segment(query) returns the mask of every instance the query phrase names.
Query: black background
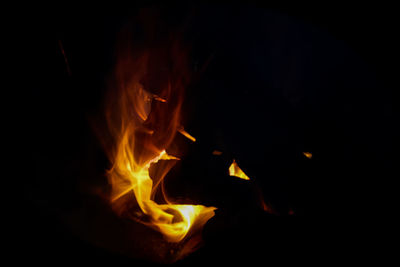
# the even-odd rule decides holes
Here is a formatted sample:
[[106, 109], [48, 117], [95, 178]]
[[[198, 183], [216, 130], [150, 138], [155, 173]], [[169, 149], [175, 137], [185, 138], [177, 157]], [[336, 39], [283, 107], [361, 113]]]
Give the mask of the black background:
[[[216, 217], [204, 228], [206, 246], [177, 264], [254, 262], [278, 260], [319, 259], [329, 262], [345, 255], [367, 256], [354, 252], [357, 246], [366, 250], [375, 245], [373, 239], [382, 230], [371, 221], [391, 213], [392, 191], [388, 188], [392, 178], [394, 129], [394, 93], [397, 56], [395, 36], [396, 15], [393, 7], [369, 4], [351, 5], [334, 3], [330, 4], [286, 6], [255, 2], [239, 3], [218, 2], [185, 4], [171, 3], [161, 5], [166, 22], [172, 24], [180, 22], [184, 14], [194, 11], [187, 37], [193, 48], [193, 66], [200, 66], [211, 57], [208, 67], [187, 93], [188, 116], [185, 128], [199, 140], [190, 146], [187, 158], [179, 163], [175, 171], [190, 179], [176, 190], [181, 197], [194, 198], [205, 204], [219, 207]], [[22, 188], [14, 209], [16, 221], [15, 251], [30, 261], [52, 263], [68, 260], [74, 263], [106, 264], [110, 263], [148, 264], [98, 247], [75, 233], [63, 218], [87, 202], [86, 187], [105, 187], [104, 171], [108, 164], [88, 121], [101, 112], [101, 103], [113, 62], [113, 47], [118, 30], [140, 7], [154, 5], [148, 1], [127, 6], [85, 6], [71, 5], [23, 7], [14, 19], [19, 23], [15, 31], [18, 54], [18, 79], [22, 100], [17, 102], [21, 139], [28, 162], [21, 164]], [[224, 172], [233, 157], [257, 184], [276, 213], [273, 217], [259, 212], [250, 199], [253, 191], [245, 182], [230, 180]], [[59, 40], [64, 47], [71, 71], [69, 76], [59, 46]], [[210, 155], [214, 148], [225, 152], [219, 159]], [[313, 152], [313, 157], [310, 161], [301, 154], [305, 151]], [[288, 217], [289, 210], [295, 214]]]

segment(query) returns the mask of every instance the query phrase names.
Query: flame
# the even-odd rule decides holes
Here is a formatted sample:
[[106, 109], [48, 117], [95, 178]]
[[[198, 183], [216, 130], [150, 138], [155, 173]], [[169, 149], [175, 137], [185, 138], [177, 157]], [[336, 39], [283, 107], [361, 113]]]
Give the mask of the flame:
[[183, 127], [179, 127], [181, 128], [178, 128], [178, 132], [180, 133], [187, 138], [193, 142], [197, 141], [196, 140], [196, 138], [191, 135], [187, 132], [185, 131]]
[[312, 155], [313, 157], [312, 153], [308, 152], [303, 152], [303, 155], [309, 159], [312, 159]]
[[229, 175], [232, 176], [240, 178], [246, 180], [250, 180], [250, 179], [239, 167], [235, 160], [233, 160], [233, 161], [229, 168]]
[[[108, 126], [111, 136], [112, 149], [108, 149], [110, 159], [112, 166], [108, 173], [108, 178], [111, 185], [111, 201], [113, 209], [120, 215], [126, 215], [160, 232], [168, 242], [180, 242], [191, 233], [200, 230], [209, 219], [214, 216], [215, 207], [174, 203], [167, 197], [163, 188], [163, 179], [178, 158], [167, 153], [168, 148], [173, 141], [175, 135], [178, 130], [190, 139], [195, 139], [185, 132], [181, 126], [180, 119], [183, 90], [188, 77], [184, 68], [185, 58], [177, 54], [177, 46], [172, 46], [153, 48], [143, 51], [137, 51], [133, 53], [131, 48], [127, 49], [122, 48], [122, 53], [117, 62], [114, 82], [112, 86], [116, 97], [107, 99], [109, 105], [106, 113]], [[146, 74], [159, 71], [158, 65], [163, 65], [163, 60], [168, 62], [168, 67], [167, 75], [158, 75], [156, 82], [158, 87], [157, 95], [145, 88], [146, 82]], [[161, 184], [162, 196], [156, 195]]]

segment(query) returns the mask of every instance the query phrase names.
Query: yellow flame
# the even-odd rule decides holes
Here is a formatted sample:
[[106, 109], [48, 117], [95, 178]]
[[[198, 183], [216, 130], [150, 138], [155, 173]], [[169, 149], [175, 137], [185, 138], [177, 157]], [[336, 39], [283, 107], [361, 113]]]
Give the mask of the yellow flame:
[[313, 155], [311, 154], [313, 153], [307, 152], [303, 152], [303, 155], [309, 159], [311, 159]]
[[[172, 242], [182, 241], [189, 233], [200, 230], [209, 219], [214, 216], [215, 207], [206, 207], [202, 205], [192, 205], [173, 203], [168, 199], [162, 190], [162, 197], [156, 201], [155, 196], [159, 186], [167, 173], [178, 158], [167, 154], [166, 150], [173, 140], [176, 132], [180, 132], [195, 142], [195, 138], [186, 133], [180, 125], [180, 113], [184, 77], [176, 76], [185, 74], [185, 70], [180, 68], [184, 61], [178, 57], [174, 58], [179, 70], [171, 71], [171, 78], [167, 84], [161, 84], [160, 96], [151, 93], [144, 89], [141, 81], [148, 70], [150, 53], [142, 52], [140, 56], [127, 54], [128, 56], [122, 55], [116, 65], [116, 83], [112, 92], [117, 93], [116, 100], [110, 98], [109, 105], [106, 113], [107, 121], [112, 139], [112, 146], [107, 148], [112, 167], [108, 172], [108, 178], [112, 188], [110, 199], [114, 210], [119, 214], [128, 214], [136, 220], [162, 233], [166, 240]], [[160, 161], [165, 161], [162, 165]]]
[[250, 180], [250, 179], [239, 167], [235, 160], [233, 160], [233, 161], [229, 168], [229, 175], [232, 176], [240, 178], [246, 180]]
[[169, 242], [179, 242], [187, 235], [195, 220], [200, 220], [204, 225], [214, 214], [215, 207], [207, 207], [200, 205], [162, 204], [158, 204], [151, 198], [153, 189], [153, 182], [149, 174], [149, 168], [160, 160], [175, 160], [179, 158], [168, 155], [165, 150], [155, 157], [144, 164], [140, 165], [135, 162], [132, 150], [129, 145], [128, 135], [125, 135], [120, 144], [119, 153], [117, 153], [116, 163], [110, 174], [111, 178], [114, 183], [112, 201], [114, 202], [132, 190], [136, 198], [137, 203], [144, 214], [149, 216], [150, 223], [146, 224], [160, 231], [166, 238]]

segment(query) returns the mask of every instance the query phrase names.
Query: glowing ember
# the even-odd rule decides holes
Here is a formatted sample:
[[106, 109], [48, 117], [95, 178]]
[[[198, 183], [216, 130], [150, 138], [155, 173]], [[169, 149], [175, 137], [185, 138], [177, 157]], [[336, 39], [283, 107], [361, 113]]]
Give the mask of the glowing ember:
[[217, 156], [222, 155], [222, 152], [217, 150], [214, 150], [212, 153], [212, 154]]
[[246, 180], [250, 180], [250, 179], [239, 167], [235, 160], [233, 160], [233, 161], [229, 168], [229, 175], [232, 176], [240, 178]]
[[313, 153], [307, 152], [303, 152], [303, 155], [309, 159], [311, 159], [313, 155], [311, 154]]
[[266, 212], [267, 212], [271, 213], [272, 209], [267, 205], [264, 199], [262, 194], [260, 192], [259, 194], [259, 198], [261, 205], [262, 209]]
[[166, 100], [156, 95], [153, 95], [153, 99], [157, 101], [164, 102], [165, 104]]

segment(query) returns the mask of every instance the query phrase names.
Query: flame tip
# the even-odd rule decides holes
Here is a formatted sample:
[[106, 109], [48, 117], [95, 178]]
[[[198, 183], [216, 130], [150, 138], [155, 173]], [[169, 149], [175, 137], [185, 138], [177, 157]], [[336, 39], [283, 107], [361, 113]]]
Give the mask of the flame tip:
[[179, 127], [181, 128], [178, 128], [178, 132], [182, 134], [184, 136], [193, 142], [196, 142], [196, 138], [191, 135], [187, 132], [185, 131], [183, 127]]
[[228, 170], [229, 170], [229, 175], [235, 177], [245, 180], [250, 180], [250, 179], [241, 169], [236, 162], [234, 158], [233, 161], [230, 166]]

